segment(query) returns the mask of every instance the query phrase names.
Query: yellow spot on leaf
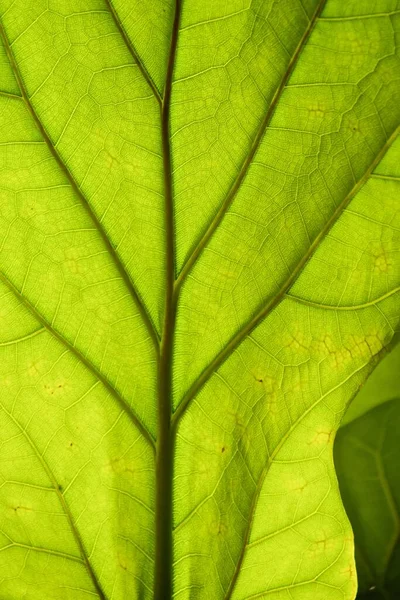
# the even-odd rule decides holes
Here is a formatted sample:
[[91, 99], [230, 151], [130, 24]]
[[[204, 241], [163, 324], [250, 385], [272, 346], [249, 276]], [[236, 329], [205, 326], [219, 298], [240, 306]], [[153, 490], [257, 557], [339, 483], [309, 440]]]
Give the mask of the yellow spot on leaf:
[[78, 262], [74, 260], [68, 260], [64, 262], [66, 269], [70, 272], [74, 274], [78, 274], [83, 273], [84, 269], [83, 269], [81, 264]]
[[127, 571], [128, 567], [128, 563], [127, 558], [126, 556], [120, 553], [118, 554], [118, 558], [119, 566], [125, 571]]
[[331, 538], [322, 538], [317, 540], [311, 545], [309, 549], [309, 553], [312, 558], [316, 559], [327, 552], [335, 549], [336, 545], [335, 540]]
[[346, 576], [350, 579], [353, 579], [355, 576], [355, 570], [353, 566], [354, 565], [349, 564], [349, 565], [342, 569], [341, 572], [342, 574]]
[[319, 102], [315, 102], [309, 106], [309, 112], [313, 115], [311, 116], [321, 118], [325, 116], [326, 111], [326, 107], [323, 103]]
[[301, 493], [303, 493], [308, 484], [307, 480], [303, 477], [299, 477], [295, 478], [292, 478], [288, 483], [288, 487], [289, 491]]
[[43, 366], [43, 361], [39, 360], [35, 361], [30, 361], [28, 364], [28, 373], [30, 377], [37, 377], [40, 373]]
[[2, 379], [1, 380], [1, 385], [4, 387], [11, 387], [12, 385], [12, 378], [9, 374]]
[[322, 431], [318, 431], [309, 443], [309, 445], [323, 446], [328, 444], [333, 443], [334, 437], [334, 432], [332, 431], [328, 431], [320, 430]]
[[222, 536], [220, 537], [226, 536], [227, 532], [228, 532], [228, 528], [225, 522], [221, 519], [220, 520], [211, 522], [210, 527], [210, 531], [211, 535], [216, 536]]
[[128, 473], [133, 474], [135, 473], [135, 469], [131, 461], [128, 460], [124, 457], [117, 457], [112, 460], [108, 463], [109, 469], [118, 474]]
[[390, 269], [392, 265], [392, 261], [388, 258], [387, 254], [383, 251], [380, 253], [375, 255], [374, 264], [374, 271], [380, 273], [387, 273]]

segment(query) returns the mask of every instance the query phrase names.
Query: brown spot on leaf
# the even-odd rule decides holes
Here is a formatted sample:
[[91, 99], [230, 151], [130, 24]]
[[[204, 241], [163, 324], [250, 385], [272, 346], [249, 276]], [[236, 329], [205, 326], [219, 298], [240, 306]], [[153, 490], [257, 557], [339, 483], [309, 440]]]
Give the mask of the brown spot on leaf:
[[121, 568], [125, 571], [127, 571], [128, 567], [126, 557], [121, 554], [119, 554], [118, 557], [119, 564]]
[[13, 507], [14, 512], [19, 515], [21, 515], [26, 512], [32, 512], [32, 508], [26, 506], [20, 505], [16, 505], [18, 506]]

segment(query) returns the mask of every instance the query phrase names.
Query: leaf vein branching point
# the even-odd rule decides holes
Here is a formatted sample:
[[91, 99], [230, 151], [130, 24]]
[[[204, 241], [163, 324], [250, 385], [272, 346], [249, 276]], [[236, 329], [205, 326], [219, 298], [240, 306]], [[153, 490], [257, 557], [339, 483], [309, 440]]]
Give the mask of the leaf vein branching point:
[[150, 75], [146, 69], [139, 55], [127, 34], [124, 26], [118, 15], [113, 3], [113, 0], [104, 0], [110, 12], [114, 22], [120, 34], [123, 39], [128, 50], [139, 69], [157, 101], [160, 105], [162, 102], [162, 98], [159, 91]]

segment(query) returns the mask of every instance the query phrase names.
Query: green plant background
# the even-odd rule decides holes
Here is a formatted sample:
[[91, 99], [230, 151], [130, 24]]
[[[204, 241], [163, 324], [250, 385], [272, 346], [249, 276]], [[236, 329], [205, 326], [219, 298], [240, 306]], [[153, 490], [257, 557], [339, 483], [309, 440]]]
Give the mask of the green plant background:
[[339, 430], [335, 443], [335, 464], [345, 507], [355, 533], [355, 548], [360, 600], [396, 600], [400, 593], [400, 472], [399, 468], [400, 452], [400, 348], [399, 345], [380, 364], [350, 406], [347, 415], [353, 418]]

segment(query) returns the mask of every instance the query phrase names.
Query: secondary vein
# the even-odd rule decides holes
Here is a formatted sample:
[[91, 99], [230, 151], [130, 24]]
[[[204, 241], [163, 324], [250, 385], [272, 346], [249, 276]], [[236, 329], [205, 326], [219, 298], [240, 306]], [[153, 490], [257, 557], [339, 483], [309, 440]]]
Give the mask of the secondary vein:
[[76, 526], [69, 506], [62, 492], [55, 476], [52, 470], [40, 452], [27, 432], [13, 416], [12, 414], [7, 411], [2, 406], [2, 409], [20, 430], [37, 457], [50, 481], [66, 516], [69, 526], [82, 558], [82, 559], [93, 585], [100, 600], [107, 600], [99, 581], [92, 567], [79, 532]]
[[6, 276], [4, 273], [0, 273], [0, 279], [13, 294], [49, 333], [60, 342], [98, 379], [126, 413], [154, 451], [155, 446], [154, 441], [151, 435], [126, 401], [117, 391], [113, 386], [93, 364], [66, 338], [57, 330], [48, 321], [39, 311], [15, 286]]
[[204, 386], [214, 372], [252, 331], [263, 320], [282, 302], [288, 291], [296, 281], [306, 265], [328, 233], [357, 193], [366, 182], [398, 135], [400, 131], [400, 125], [393, 132], [378, 152], [369, 166], [361, 177], [337, 207], [296, 265], [290, 275], [285, 281], [276, 295], [257, 311], [255, 315], [238, 331], [205, 369], [184, 396], [173, 417], [175, 427], [192, 400]]
[[120, 20], [116, 10], [113, 4], [113, 0], [104, 0], [110, 12], [114, 22], [120, 34], [124, 41], [126, 46], [134, 61], [138, 67], [142, 74], [145, 80], [152, 91], [155, 97], [159, 104], [161, 104], [162, 100], [160, 93], [150, 75], [147, 71], [129, 37], [128, 36], [121, 20]]
[[190, 272], [220, 224], [224, 216], [240, 188], [247, 174], [253, 159], [260, 145], [280, 99], [288, 81], [309, 38], [324, 7], [326, 0], [320, 0], [316, 9], [310, 20], [306, 29], [289, 62], [286, 70], [276, 90], [247, 156], [239, 172], [224, 201], [213, 219], [208, 226], [205, 232], [186, 262], [180, 273], [175, 286], [179, 289]]
[[86, 197], [68, 168], [60, 154], [54, 145], [30, 99], [24, 82], [9, 41], [3, 26], [0, 21], [0, 35], [3, 41], [10, 65], [12, 69], [21, 92], [21, 95], [30, 114], [34, 122], [49, 150], [61, 170], [64, 174], [76, 195], [80, 198], [82, 205], [102, 239], [104, 244], [112, 258], [115, 265], [121, 277], [129, 291], [134, 303], [142, 318], [143, 323], [153, 343], [156, 352], [158, 352], [159, 344], [158, 334], [153, 324], [148, 312], [137, 291], [130, 276], [124, 266], [116, 250], [109, 239], [106, 231], [95, 213], [91, 207]]
[[369, 307], [374, 306], [386, 299], [389, 298], [400, 291], [400, 286], [399, 286], [380, 296], [370, 301], [364, 303], [353, 305], [332, 305], [321, 303], [311, 301], [289, 293], [286, 293], [286, 297], [292, 300], [297, 303], [312, 307], [326, 310], [341, 311], [349, 311], [358, 310]]
[[330, 394], [353, 378], [358, 373], [364, 369], [367, 365], [362, 365], [337, 385], [319, 398], [301, 414], [298, 418], [290, 427], [283, 436], [269, 457], [267, 462], [262, 470], [251, 502], [249, 518], [245, 532], [242, 547], [234, 573], [224, 600], [231, 600], [232, 595], [235, 588], [246, 553], [250, 546], [249, 542], [257, 506], [261, 491], [265, 480], [275, 458], [284, 445], [289, 440], [291, 434], [311, 411], [315, 408]]

